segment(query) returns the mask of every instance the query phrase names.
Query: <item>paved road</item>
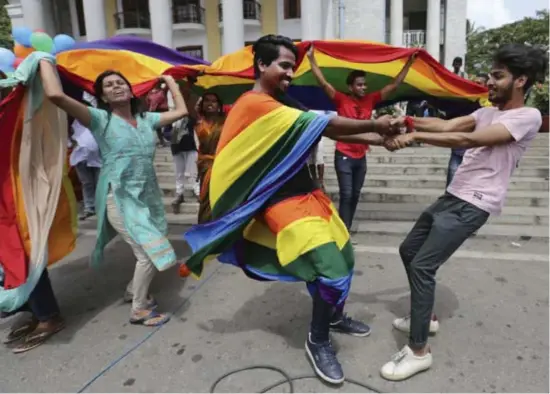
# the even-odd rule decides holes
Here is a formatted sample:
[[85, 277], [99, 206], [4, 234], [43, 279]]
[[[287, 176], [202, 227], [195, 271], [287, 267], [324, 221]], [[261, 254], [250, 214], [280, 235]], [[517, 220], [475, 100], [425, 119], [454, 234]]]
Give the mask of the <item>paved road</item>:
[[[90, 234], [80, 239], [78, 250], [51, 270], [55, 289], [69, 327], [43, 346], [23, 355], [13, 356], [8, 349], [0, 348], [0, 390], [4, 392], [73, 392], [84, 388], [88, 392], [206, 392], [217, 377], [233, 369], [253, 364], [269, 364], [283, 368], [292, 375], [312, 373], [302, 350], [310, 316], [310, 301], [304, 287], [298, 284], [260, 283], [248, 279], [238, 270], [215, 263], [210, 264], [202, 280], [181, 280], [173, 270], [159, 275], [154, 282], [154, 291], [163, 309], [175, 312], [174, 320], [159, 330], [128, 325], [128, 305], [122, 304], [121, 296], [132, 273], [132, 254], [122, 242], [113, 243], [106, 254], [109, 264], [93, 272], [87, 262], [94, 239]], [[548, 260], [548, 244], [522, 240], [521, 246], [474, 240], [469, 241], [462, 254], [452, 258], [439, 272], [436, 308], [443, 328], [431, 341], [435, 362], [431, 370], [403, 383], [392, 384], [378, 377], [378, 369], [407, 339], [391, 329], [392, 318], [407, 312], [408, 294], [403, 270], [395, 249], [400, 239], [389, 237], [359, 237], [356, 273], [348, 305], [349, 313], [370, 323], [374, 332], [367, 338], [333, 336], [348, 378], [369, 382], [384, 391], [415, 392], [548, 392], [549, 365], [548, 358]], [[239, 373], [217, 387], [220, 392], [254, 392], [281, 378], [274, 372], [255, 372]], [[297, 392], [365, 392], [360, 388], [347, 384], [339, 388], [331, 388], [316, 380], [296, 381]], [[11, 321], [0, 321], [0, 329], [7, 330]], [[178, 252], [185, 253], [183, 242], [176, 242]], [[514, 259], [521, 254], [528, 254], [536, 257]], [[288, 392], [287, 385], [278, 389]]]

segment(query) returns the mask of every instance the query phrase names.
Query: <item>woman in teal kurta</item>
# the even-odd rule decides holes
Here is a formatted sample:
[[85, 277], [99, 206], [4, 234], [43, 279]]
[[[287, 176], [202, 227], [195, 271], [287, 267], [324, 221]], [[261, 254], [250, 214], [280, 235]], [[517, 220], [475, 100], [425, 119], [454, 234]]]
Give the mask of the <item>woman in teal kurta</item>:
[[129, 82], [119, 72], [107, 71], [98, 76], [94, 85], [98, 108], [88, 107], [64, 94], [53, 66], [48, 61], [41, 61], [41, 75], [45, 93], [50, 100], [91, 130], [98, 144], [103, 164], [96, 191], [96, 209], [98, 220], [98, 238], [92, 257], [93, 265], [102, 261], [104, 247], [119, 233], [132, 248], [137, 260], [133, 279], [126, 291], [133, 297], [130, 323], [150, 326], [163, 324], [169, 319], [168, 315], [155, 312], [155, 304], [148, 292], [149, 285], [155, 273], [167, 269], [177, 263], [176, 255], [166, 236], [167, 226], [160, 190], [154, 170], [154, 158], [156, 143], [156, 129], [172, 123], [188, 114], [178, 86], [171, 76], [161, 76], [174, 98], [175, 109], [164, 113], [139, 112], [139, 101], [133, 95]]

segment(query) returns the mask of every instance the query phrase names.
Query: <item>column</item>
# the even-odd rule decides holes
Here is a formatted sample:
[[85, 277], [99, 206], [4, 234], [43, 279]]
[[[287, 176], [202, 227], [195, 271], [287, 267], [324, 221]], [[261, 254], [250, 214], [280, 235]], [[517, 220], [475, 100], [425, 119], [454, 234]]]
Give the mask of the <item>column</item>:
[[336, 38], [336, 34], [335, 15], [334, 9], [333, 0], [325, 0], [322, 2], [323, 8], [323, 27], [324, 25], [323, 32], [323, 39], [327, 40], [331, 40]]
[[321, 2], [318, 0], [301, 0], [301, 31], [302, 35], [301, 38], [303, 41], [310, 40], [319, 40], [323, 39], [323, 34], [322, 11]]
[[83, 0], [83, 8], [86, 31], [86, 41], [92, 41], [106, 39], [107, 37], [107, 26], [105, 16], [104, 0], [93, 0], [95, 1]]
[[403, 46], [403, 0], [391, 0], [390, 13], [391, 45], [400, 47]]
[[426, 49], [430, 54], [433, 57], [438, 61], [440, 61], [440, 20], [441, 16], [440, 11], [440, 0], [428, 0], [427, 19], [426, 45]]
[[243, 4], [243, 0], [222, 0], [222, 13], [223, 19], [222, 23], [223, 27], [223, 54], [227, 54], [235, 52], [243, 48], [245, 40], [244, 37], [244, 27]]
[[50, 5], [48, 1], [44, 2], [41, 0], [21, 0], [21, 6], [23, 13], [24, 23], [25, 27], [35, 30], [40, 29], [52, 34], [53, 32], [48, 31], [47, 14], [51, 15], [46, 8]]
[[169, 48], [173, 48], [173, 28], [172, 5], [172, 0], [149, 0], [149, 9], [152, 34], [152, 41]]

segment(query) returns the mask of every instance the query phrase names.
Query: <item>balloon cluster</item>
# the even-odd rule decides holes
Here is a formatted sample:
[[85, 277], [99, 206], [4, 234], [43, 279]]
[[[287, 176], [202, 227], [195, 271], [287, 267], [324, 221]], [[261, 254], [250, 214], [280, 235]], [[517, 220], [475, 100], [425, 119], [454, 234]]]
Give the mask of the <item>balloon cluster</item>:
[[0, 70], [9, 76], [29, 54], [35, 51], [47, 52], [54, 55], [60, 52], [73, 48], [76, 42], [73, 38], [67, 35], [63, 34], [56, 35], [53, 39], [46, 33], [42, 30], [38, 29], [34, 31], [24, 27], [16, 27], [12, 29], [12, 36], [15, 43], [13, 51], [4, 48], [0, 48]]

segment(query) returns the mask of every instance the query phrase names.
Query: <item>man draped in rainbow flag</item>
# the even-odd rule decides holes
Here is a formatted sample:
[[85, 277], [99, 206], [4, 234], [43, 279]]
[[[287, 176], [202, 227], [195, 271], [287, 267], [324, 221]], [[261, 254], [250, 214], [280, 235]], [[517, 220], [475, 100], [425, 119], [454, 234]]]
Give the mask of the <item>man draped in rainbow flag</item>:
[[238, 266], [251, 278], [259, 280], [305, 281], [313, 298], [313, 313], [310, 330], [305, 347], [316, 373], [325, 381], [336, 384], [344, 381], [344, 375], [329, 338], [330, 329], [352, 335], [363, 337], [370, 334], [370, 327], [343, 314], [344, 304], [350, 288], [354, 264], [354, 256], [348, 231], [330, 200], [312, 179], [307, 168], [307, 159], [312, 149], [322, 136], [341, 141], [380, 145], [385, 142], [382, 134], [391, 132], [389, 116], [374, 120], [358, 120], [315, 114], [286, 106], [276, 99], [290, 85], [298, 59], [298, 49], [288, 37], [268, 35], [259, 39], [253, 46], [256, 83], [253, 89], [240, 97], [231, 110], [223, 127], [211, 172], [209, 185], [212, 220], [192, 228], [184, 236], [194, 253], [187, 262], [188, 267], [196, 276], [202, 273], [204, 260], [215, 255], [220, 262]]

